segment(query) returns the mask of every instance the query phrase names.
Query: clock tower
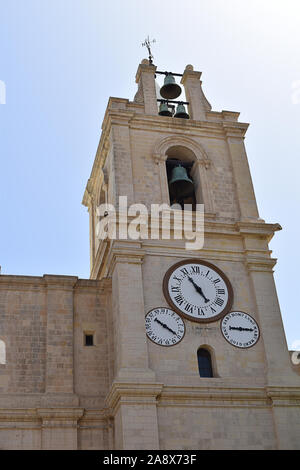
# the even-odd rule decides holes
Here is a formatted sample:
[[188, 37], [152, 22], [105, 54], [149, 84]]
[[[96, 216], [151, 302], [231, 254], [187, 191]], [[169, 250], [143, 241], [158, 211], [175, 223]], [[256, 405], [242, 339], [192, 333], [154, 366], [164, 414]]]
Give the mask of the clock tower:
[[[189, 64], [181, 74], [162, 73], [149, 60], [143, 60], [136, 73], [137, 92], [134, 99], [110, 98], [103, 121], [101, 138], [83, 200], [89, 211], [91, 279], [111, 284], [107, 329], [107, 346], [109, 366], [109, 381], [105, 405], [110, 414], [115, 449], [297, 449], [300, 441], [300, 376], [292, 366], [286, 342], [273, 274], [276, 260], [272, 258], [268, 245], [275, 232], [281, 229], [279, 223], [268, 223], [259, 217], [244, 142], [248, 124], [239, 122], [239, 112], [213, 110], [202, 89], [201, 74]], [[186, 214], [195, 224], [198, 209], [204, 207], [204, 244], [196, 249], [186, 243], [186, 238], [176, 236], [175, 216], [170, 218], [169, 237], [164, 232], [162, 211], [153, 216], [153, 206], [169, 205], [176, 202], [178, 213]], [[182, 102], [166, 95], [156, 82], [162, 77], [168, 90], [179, 79], [185, 97]], [[108, 231], [104, 237], [99, 228], [105, 226]], [[138, 230], [129, 231], [139, 225], [140, 236], [135, 236]]]

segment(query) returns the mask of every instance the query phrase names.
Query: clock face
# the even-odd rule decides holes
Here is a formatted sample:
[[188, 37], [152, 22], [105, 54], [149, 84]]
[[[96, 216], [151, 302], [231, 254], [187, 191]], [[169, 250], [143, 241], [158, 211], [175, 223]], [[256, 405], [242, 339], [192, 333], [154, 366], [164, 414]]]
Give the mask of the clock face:
[[164, 294], [169, 304], [176, 312], [193, 321], [202, 322], [208, 322], [215, 321], [223, 316], [230, 310], [233, 299], [233, 293], [231, 285], [224, 273], [215, 266], [207, 262], [196, 259], [191, 259], [177, 263], [168, 270], [164, 278], [163, 285]]
[[221, 330], [224, 337], [229, 343], [236, 347], [246, 349], [244, 348], [249, 348], [255, 345], [259, 339], [260, 333], [258, 325], [254, 319], [247, 313], [238, 311], [228, 313], [222, 320], [221, 325]]
[[164, 346], [172, 346], [178, 344], [182, 339], [185, 333], [185, 326], [183, 321], [181, 317], [176, 313], [168, 308], [163, 307], [159, 307], [154, 309], [147, 313], [145, 320], [146, 333], [149, 339], [155, 343]]

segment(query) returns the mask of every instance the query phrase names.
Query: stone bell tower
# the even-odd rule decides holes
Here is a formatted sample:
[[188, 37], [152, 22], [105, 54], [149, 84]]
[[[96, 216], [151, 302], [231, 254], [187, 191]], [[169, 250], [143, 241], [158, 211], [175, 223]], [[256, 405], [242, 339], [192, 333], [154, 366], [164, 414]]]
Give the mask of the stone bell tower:
[[[181, 84], [185, 92], [188, 119], [160, 114], [156, 80], [159, 70], [144, 59], [136, 73], [137, 92], [133, 100], [110, 97], [102, 125], [102, 132], [91, 175], [88, 181], [83, 200], [89, 211], [91, 278], [101, 281], [111, 279], [111, 306], [108, 342], [110, 369], [110, 380], [106, 401], [114, 426], [114, 445], [116, 449], [295, 449], [300, 447], [300, 377], [292, 367], [286, 343], [273, 275], [276, 260], [272, 258], [268, 245], [275, 232], [281, 229], [279, 224], [267, 223], [259, 217], [244, 142], [248, 124], [239, 122], [239, 113], [231, 111], [213, 111], [202, 89], [201, 74], [188, 65], [181, 75]], [[97, 207], [105, 202], [115, 208], [116, 217], [120, 212], [119, 197], [126, 196], [128, 205], [142, 204], [149, 209], [151, 204], [170, 204], [170, 163], [182, 163], [194, 188], [193, 201], [204, 206], [204, 247], [200, 250], [186, 250], [185, 240], [157, 238], [132, 239], [118, 236], [121, 221], [117, 218], [117, 236], [113, 239], [97, 237]], [[153, 336], [149, 324], [156, 319], [155, 328], [161, 328], [161, 334], [172, 334], [175, 315], [178, 323], [183, 322], [184, 334], [176, 344]], [[181, 293], [183, 299], [179, 302], [172, 295], [172, 289]], [[206, 360], [209, 367], [205, 373], [202, 366]], [[249, 343], [240, 338], [248, 333]], [[197, 300], [187, 303], [188, 295]], [[212, 292], [217, 292], [217, 297], [212, 302]], [[235, 314], [241, 323], [234, 323]], [[132, 220], [129, 214], [125, 225]], [[214, 286], [223, 282], [223, 288]]]

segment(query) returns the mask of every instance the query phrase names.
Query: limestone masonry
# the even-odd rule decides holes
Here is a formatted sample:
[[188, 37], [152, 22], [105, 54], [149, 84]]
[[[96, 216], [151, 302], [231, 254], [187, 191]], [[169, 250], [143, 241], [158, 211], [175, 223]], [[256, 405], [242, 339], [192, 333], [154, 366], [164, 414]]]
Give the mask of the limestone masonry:
[[[110, 97], [102, 125], [102, 132], [94, 163], [82, 202], [88, 208], [90, 229], [90, 280], [70, 276], [48, 275], [41, 277], [0, 275], [0, 449], [300, 449], [300, 366], [292, 363], [286, 343], [273, 275], [274, 260], [267, 245], [281, 225], [267, 223], [259, 217], [244, 142], [248, 124], [238, 122], [239, 113], [230, 111], [213, 112], [202, 90], [201, 74], [188, 65], [181, 78], [190, 119], [158, 115], [156, 67], [144, 59], [135, 74], [138, 88], [134, 101]], [[124, 240], [99, 240], [96, 235], [97, 207], [105, 201], [118, 208], [118, 196], [128, 196], [128, 204], [170, 204], [168, 165], [174, 159], [189, 165], [189, 176], [194, 185], [194, 200], [205, 207], [205, 244], [201, 251], [186, 251], [185, 240], [164, 239]], [[210, 264], [227, 279], [232, 289], [231, 312], [240, 311], [250, 315], [259, 327], [260, 337], [252, 347], [236, 347], [224, 338], [221, 329], [222, 309], [219, 317], [212, 321], [193, 321], [169, 303], [162, 284], [166, 274], [177, 263], [192, 260]], [[163, 346], [146, 336], [145, 314], [159, 307], [173, 309], [184, 320], [185, 334], [174, 346]], [[198, 289], [200, 310], [206, 308], [203, 283]], [[254, 330], [239, 325], [230, 330], [233, 335]], [[210, 373], [204, 373], [202, 360], [210, 362]], [[167, 333], [160, 320], [161, 334]]]

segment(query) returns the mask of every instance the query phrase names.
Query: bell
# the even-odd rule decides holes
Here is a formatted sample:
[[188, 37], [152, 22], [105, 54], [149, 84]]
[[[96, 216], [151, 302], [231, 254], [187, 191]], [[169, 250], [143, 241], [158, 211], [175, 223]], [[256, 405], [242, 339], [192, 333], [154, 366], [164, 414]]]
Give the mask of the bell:
[[178, 104], [174, 117], [179, 118], [189, 119], [189, 114], [186, 112], [185, 107], [181, 102], [180, 104]]
[[169, 185], [170, 195], [178, 201], [179, 201], [192, 195], [194, 190], [194, 184], [192, 180], [188, 177], [187, 172], [185, 168], [179, 165], [173, 168], [171, 178]]
[[159, 108], [159, 113], [157, 113], [161, 116], [167, 116], [171, 117], [172, 115], [171, 111], [170, 111], [166, 102], [161, 102]]
[[164, 84], [160, 90], [160, 94], [163, 98], [171, 100], [176, 98], [180, 96], [181, 92], [181, 87], [177, 84], [176, 84], [174, 76], [171, 74], [167, 74], [164, 80]]

